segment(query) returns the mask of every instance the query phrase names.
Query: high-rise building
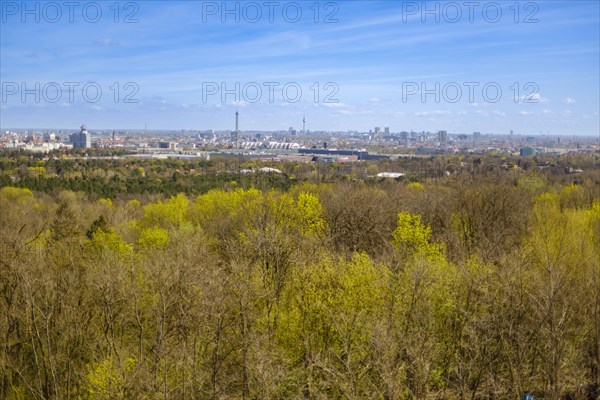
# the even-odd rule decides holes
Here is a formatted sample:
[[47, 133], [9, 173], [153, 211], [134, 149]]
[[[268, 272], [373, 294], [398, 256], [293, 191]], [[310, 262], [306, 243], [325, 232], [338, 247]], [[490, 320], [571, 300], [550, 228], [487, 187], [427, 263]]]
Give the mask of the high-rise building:
[[441, 143], [446, 143], [447, 141], [447, 131], [438, 131], [438, 141]]
[[372, 137], [373, 140], [378, 140], [381, 136], [381, 131], [380, 127], [374, 127], [374, 129]]
[[384, 133], [385, 135], [389, 135], [390, 133], [390, 129], [389, 127], [385, 127], [384, 129]]
[[400, 132], [400, 140], [399, 145], [408, 147], [409, 145], [409, 133], [405, 131], [401, 131], [403, 132]]
[[47, 132], [46, 131], [43, 135], [43, 141], [46, 142], [53, 142], [56, 140], [56, 136], [55, 133]]
[[80, 132], [70, 135], [70, 140], [74, 148], [91, 148], [91, 136], [87, 130], [85, 125], [80, 126]]

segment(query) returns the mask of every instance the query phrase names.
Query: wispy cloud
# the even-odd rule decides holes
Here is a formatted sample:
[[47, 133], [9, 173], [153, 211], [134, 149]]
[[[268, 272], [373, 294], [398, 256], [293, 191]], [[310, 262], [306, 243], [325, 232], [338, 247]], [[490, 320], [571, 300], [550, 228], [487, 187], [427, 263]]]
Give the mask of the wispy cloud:
[[451, 114], [451, 112], [446, 110], [435, 110], [433, 111], [428, 111], [416, 112], [415, 115], [419, 117], [425, 117], [434, 116], [447, 115]]
[[118, 46], [120, 45], [119, 41], [112, 39], [105, 38], [103, 39], [96, 39], [94, 42], [94, 44], [104, 47], [114, 46]]
[[[24, 82], [28, 84], [55, 82], [100, 82], [104, 91], [99, 111], [80, 104], [67, 107], [18, 103], [20, 112], [3, 112], [3, 124], [8, 121], [15, 125], [28, 122], [33, 107], [39, 120], [62, 121], [57, 125], [70, 125], [75, 111], [80, 119], [110, 121], [111, 126], [139, 124], [141, 119], [179, 128], [203, 127], [208, 128], [230, 123], [232, 109], [240, 107], [265, 129], [281, 124], [288, 125], [308, 110], [313, 128], [341, 127], [357, 129], [389, 123], [394, 130], [436, 129], [455, 124], [477, 131], [504, 129], [527, 130], [532, 120], [540, 119], [540, 129], [566, 129], [584, 115], [592, 115], [599, 108], [597, 92], [590, 90], [600, 85], [598, 76], [600, 37], [597, 17], [600, 7], [597, 2], [546, 1], [537, 16], [543, 23], [515, 24], [509, 3], [503, 4], [503, 19], [497, 23], [489, 23], [479, 18], [473, 24], [468, 21], [468, 10], [464, 10], [462, 22], [451, 23], [431, 17], [423, 24], [420, 15], [403, 16], [401, 1], [338, 2], [337, 23], [315, 23], [307, 3], [303, 5], [303, 19], [297, 24], [288, 23], [277, 15], [274, 24], [264, 19], [258, 23], [221, 23], [219, 15], [208, 23], [202, 23], [200, 2], [176, 1], [141, 2], [134, 24], [115, 23], [109, 10], [97, 25], [81, 21], [52, 24], [23, 24], [18, 17], [2, 26], [0, 61], [3, 81]], [[212, 104], [201, 104], [204, 82], [226, 83], [230, 89], [233, 83], [296, 82], [302, 86], [302, 101], [295, 104], [278, 99], [273, 103], [232, 103], [230, 95], [222, 102], [219, 92]], [[417, 93], [411, 103], [402, 103], [402, 84], [406, 82], [415, 82], [429, 88], [453, 82], [476, 82], [475, 100], [466, 102], [469, 92], [464, 86], [460, 104], [434, 101], [435, 96], [427, 96], [425, 103]], [[113, 92], [110, 88], [116, 81], [122, 93], [126, 81], [138, 84], [140, 104], [110, 103]], [[498, 103], [487, 102], [480, 89], [491, 81], [503, 87], [502, 100]], [[338, 103], [324, 103], [325, 83], [336, 83]], [[598, 121], [592, 118], [577, 127], [590, 132], [598, 132]], [[576, 104], [570, 114], [546, 103]], [[541, 92], [529, 95], [528, 82], [535, 82]], [[533, 113], [540, 118], [523, 118], [521, 112]], [[280, 87], [274, 94], [281, 97]]]

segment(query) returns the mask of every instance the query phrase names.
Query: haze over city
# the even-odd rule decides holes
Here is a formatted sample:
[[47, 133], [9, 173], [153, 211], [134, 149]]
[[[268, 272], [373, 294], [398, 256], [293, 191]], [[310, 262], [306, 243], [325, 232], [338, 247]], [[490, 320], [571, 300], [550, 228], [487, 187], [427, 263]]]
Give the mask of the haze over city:
[[74, 9], [58, 1], [53, 8], [39, 2], [2, 2], [1, 47], [2, 115], [1, 128], [76, 129], [83, 122], [95, 129], [148, 129], [231, 130], [236, 109], [242, 114], [239, 129], [273, 131], [299, 128], [306, 114], [308, 131], [369, 131], [375, 126], [389, 126], [392, 132], [446, 130], [454, 134], [477, 132], [592, 136], [600, 134], [599, 97], [599, 3], [595, 1], [491, 2], [375, 2], [345, 1], [312, 3], [298, 2], [253, 3], [184, 1], [176, 2], [81, 3]]

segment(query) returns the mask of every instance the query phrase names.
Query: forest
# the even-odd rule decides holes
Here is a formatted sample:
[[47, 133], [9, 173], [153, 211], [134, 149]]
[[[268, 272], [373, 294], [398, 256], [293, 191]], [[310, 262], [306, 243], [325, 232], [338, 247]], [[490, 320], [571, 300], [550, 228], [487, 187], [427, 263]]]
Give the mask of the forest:
[[[440, 157], [342, 165], [328, 165], [230, 160], [197, 161], [120, 159], [41, 159], [17, 152], [0, 158], [0, 398], [9, 400], [44, 399], [94, 400], [99, 399], [516, 399], [528, 390], [538, 399], [598, 399], [600, 395], [600, 156], [595, 154], [548, 158]], [[239, 168], [278, 167], [283, 173], [239, 175]], [[407, 173], [402, 180], [376, 179], [372, 175], [389, 169]]]

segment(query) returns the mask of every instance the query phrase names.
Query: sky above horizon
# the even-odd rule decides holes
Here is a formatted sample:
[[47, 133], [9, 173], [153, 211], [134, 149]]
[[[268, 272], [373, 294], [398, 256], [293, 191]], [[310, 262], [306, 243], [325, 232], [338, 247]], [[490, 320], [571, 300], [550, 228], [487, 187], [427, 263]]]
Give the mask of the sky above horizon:
[[240, 111], [240, 130], [302, 129], [303, 115], [309, 130], [362, 131], [388, 126], [392, 132], [446, 130], [452, 133], [497, 133], [571, 135], [600, 135], [600, 1], [368, 1], [250, 2], [162, 1], [18, 2], [2, 0], [0, 34], [1, 128], [76, 128], [83, 122], [91, 129], [170, 129], [234, 129], [234, 112]]

